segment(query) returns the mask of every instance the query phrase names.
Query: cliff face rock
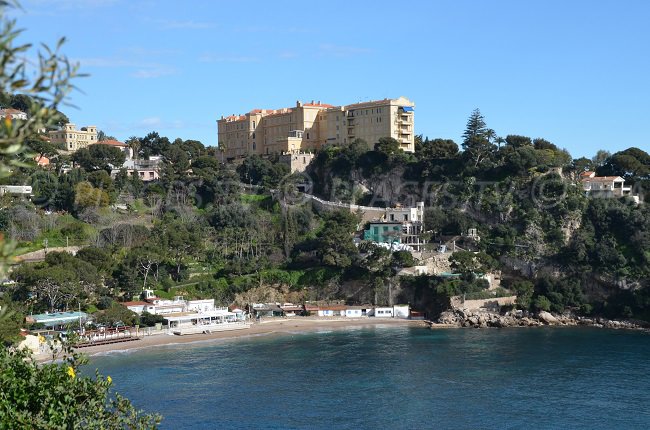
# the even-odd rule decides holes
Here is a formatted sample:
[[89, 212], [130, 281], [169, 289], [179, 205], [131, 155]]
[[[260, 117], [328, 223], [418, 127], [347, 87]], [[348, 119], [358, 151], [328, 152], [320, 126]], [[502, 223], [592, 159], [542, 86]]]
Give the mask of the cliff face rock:
[[555, 325], [559, 324], [559, 323], [558, 319], [548, 312], [544, 311], [540, 311], [538, 315], [538, 318], [543, 322], [549, 325]]
[[481, 310], [477, 311], [472, 311], [460, 309], [446, 311], [441, 313], [437, 321], [438, 324], [457, 327], [470, 327], [479, 328], [496, 327], [500, 328], [507, 327], [534, 327], [546, 325], [563, 326], [591, 326], [604, 328], [623, 329], [632, 329], [647, 328], [646, 324], [634, 321], [623, 321], [609, 320], [602, 318], [594, 318], [576, 317], [572, 315], [554, 315], [548, 312], [542, 311], [536, 316], [519, 311], [509, 312], [502, 314], [485, 311]]

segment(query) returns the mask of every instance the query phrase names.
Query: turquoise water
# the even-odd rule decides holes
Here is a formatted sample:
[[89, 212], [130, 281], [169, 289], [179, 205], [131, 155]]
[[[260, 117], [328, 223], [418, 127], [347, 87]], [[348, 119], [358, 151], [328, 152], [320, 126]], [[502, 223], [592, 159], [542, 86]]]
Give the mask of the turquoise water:
[[640, 332], [569, 328], [432, 330], [410, 327], [375, 327], [230, 340], [146, 349], [93, 358], [90, 365], [112, 377], [117, 390], [132, 400], [137, 407], [162, 413], [165, 417], [162, 428], [360, 429], [429, 429], [650, 429], [650, 371], [650, 335]]

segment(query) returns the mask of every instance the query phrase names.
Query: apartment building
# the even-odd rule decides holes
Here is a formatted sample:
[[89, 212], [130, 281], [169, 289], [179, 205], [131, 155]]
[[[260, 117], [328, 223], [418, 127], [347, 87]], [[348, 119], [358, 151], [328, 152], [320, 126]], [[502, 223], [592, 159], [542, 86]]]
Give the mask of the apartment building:
[[83, 127], [77, 131], [75, 124], [69, 123], [63, 126], [60, 130], [50, 131], [49, 136], [52, 143], [57, 144], [64, 144], [65, 151], [73, 152], [79, 149], [84, 148], [91, 144], [97, 143], [97, 126], [91, 126]]
[[372, 145], [383, 137], [392, 137], [399, 141], [402, 149], [408, 152], [414, 152], [414, 103], [403, 97], [396, 99], [388, 99], [338, 106], [318, 102], [304, 103], [298, 101], [295, 107], [271, 110], [263, 109], [256, 109], [242, 115], [222, 116], [218, 121], [218, 140], [224, 159], [233, 159], [252, 154], [260, 154], [307, 152], [320, 148], [325, 145], [345, 145], [359, 138]]

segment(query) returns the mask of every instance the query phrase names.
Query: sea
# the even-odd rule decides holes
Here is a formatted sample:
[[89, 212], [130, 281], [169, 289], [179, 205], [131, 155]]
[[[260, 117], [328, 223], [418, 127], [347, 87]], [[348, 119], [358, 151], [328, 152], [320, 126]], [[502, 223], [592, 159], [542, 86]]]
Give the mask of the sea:
[[571, 429], [650, 429], [650, 334], [638, 331], [579, 328], [438, 329], [407, 326], [381, 325], [221, 340], [155, 347], [91, 357], [89, 368], [111, 376], [116, 391], [129, 398], [137, 408], [163, 414], [162, 429]]

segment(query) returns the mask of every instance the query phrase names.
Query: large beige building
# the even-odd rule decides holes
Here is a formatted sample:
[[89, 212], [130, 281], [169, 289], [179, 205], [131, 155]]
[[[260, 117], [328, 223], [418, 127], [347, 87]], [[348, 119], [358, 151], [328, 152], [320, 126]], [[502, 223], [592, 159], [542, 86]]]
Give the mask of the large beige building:
[[359, 138], [372, 145], [383, 137], [391, 137], [399, 141], [402, 149], [408, 152], [414, 152], [414, 103], [403, 97], [396, 99], [387, 99], [340, 106], [334, 106], [318, 102], [305, 103], [297, 102], [295, 107], [272, 110], [255, 109], [245, 114], [222, 117], [218, 120], [218, 142], [226, 159], [232, 159], [252, 154], [293, 153], [311, 151], [326, 145], [345, 145]]
[[77, 130], [75, 124], [67, 123], [59, 130], [49, 132], [49, 136], [52, 143], [59, 144], [63, 144], [66, 151], [72, 152], [82, 148], [84, 148], [91, 144], [97, 143], [97, 126], [91, 126], [83, 127], [79, 130]]

